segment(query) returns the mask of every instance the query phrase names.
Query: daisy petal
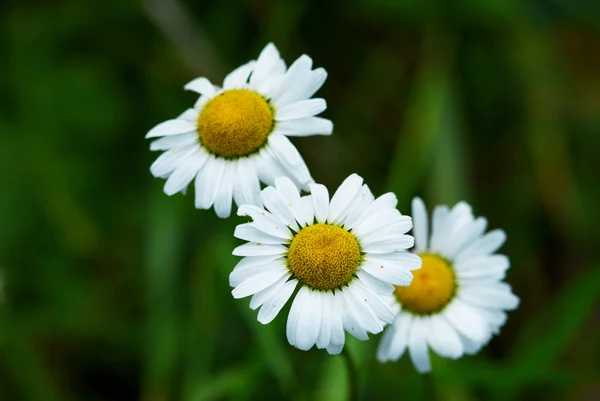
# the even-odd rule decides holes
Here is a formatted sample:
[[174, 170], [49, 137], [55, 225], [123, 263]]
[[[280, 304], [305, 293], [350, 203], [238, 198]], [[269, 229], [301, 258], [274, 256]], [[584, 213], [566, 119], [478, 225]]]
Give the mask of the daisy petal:
[[430, 346], [438, 355], [448, 358], [455, 359], [463, 355], [463, 345], [458, 334], [442, 316], [431, 316], [425, 319], [425, 323], [427, 327], [427, 339]]
[[193, 80], [186, 84], [184, 87], [185, 90], [190, 90], [205, 96], [210, 97], [214, 96], [215, 92], [215, 87], [207, 78], [201, 77]]
[[287, 240], [291, 238], [291, 233], [284, 222], [279, 221], [269, 212], [261, 208], [250, 205], [241, 205], [238, 210], [238, 216], [251, 216], [256, 227], [269, 235]]
[[285, 244], [286, 240], [266, 234], [265, 232], [256, 228], [253, 223], [246, 223], [238, 225], [235, 229], [234, 234], [236, 238], [251, 242], [255, 242], [263, 244]]
[[282, 255], [286, 254], [288, 249], [282, 245], [273, 245], [265, 244], [265, 245], [258, 243], [250, 242], [245, 244], [241, 245], [234, 249], [235, 250], [231, 253], [236, 256], [259, 256], [278, 255]]
[[242, 157], [237, 160], [235, 168], [237, 175], [235, 178], [233, 185], [233, 197], [238, 206], [245, 204], [259, 206], [263, 205], [260, 198], [260, 183], [256, 171], [252, 162], [248, 158]]
[[222, 180], [225, 168], [225, 164], [223, 160], [216, 158], [212, 155], [210, 155], [207, 161], [196, 177], [195, 184], [195, 207], [199, 209], [209, 209], [214, 204], [220, 184]]
[[250, 61], [231, 72], [225, 79], [223, 84], [223, 88], [227, 90], [232, 89], [239, 89], [244, 87], [247, 85], [249, 76], [252, 72], [255, 66], [256, 62], [254, 61]]
[[420, 252], [428, 248], [428, 219], [427, 210], [425, 205], [421, 198], [415, 197], [412, 202], [413, 225], [413, 231], [415, 239], [415, 251]]
[[415, 317], [411, 327], [409, 338], [409, 346], [408, 348], [410, 357], [417, 371], [421, 373], [426, 373], [431, 371], [431, 365], [426, 340], [427, 330], [422, 317]]
[[150, 138], [171, 135], [175, 135], [189, 133], [196, 131], [196, 126], [185, 120], [174, 119], [172, 120], [168, 120], [164, 122], [159, 124], [153, 128], [146, 134], [146, 138]]
[[326, 101], [320, 98], [315, 98], [313, 99], [303, 100], [281, 107], [276, 110], [276, 115], [275, 117], [277, 121], [285, 121], [305, 118], [314, 116], [321, 113], [327, 108]]
[[263, 290], [274, 284], [282, 277], [288, 273], [287, 269], [283, 264], [272, 269], [262, 271], [248, 278], [232, 290], [232, 295], [236, 298], [243, 298]]
[[218, 217], [223, 218], [228, 218], [231, 213], [233, 189], [233, 183], [235, 179], [235, 171], [236, 165], [230, 162], [226, 161], [224, 163], [224, 172], [216, 196], [214, 204], [214, 210]]
[[363, 182], [363, 178], [356, 174], [351, 174], [340, 186], [331, 199], [327, 221], [332, 224], [336, 224], [342, 221], [345, 216], [347, 215], [349, 208], [354, 200], [359, 194], [362, 188]]
[[268, 324], [275, 318], [289, 299], [296, 288], [297, 282], [296, 280], [286, 282], [273, 293], [272, 297], [266, 300], [262, 306], [258, 314], [258, 321], [263, 324]]
[[308, 118], [297, 119], [286, 121], [279, 121], [276, 126], [277, 131], [286, 136], [300, 136], [298, 137], [314, 135], [331, 135], [333, 128], [333, 124], [330, 120], [319, 117], [306, 117]]
[[319, 184], [309, 184], [310, 189], [312, 197], [314, 208], [315, 217], [318, 223], [322, 223], [326, 222], [330, 204], [329, 203], [329, 196], [327, 188], [323, 185]]
[[276, 47], [273, 43], [269, 43], [261, 52], [257, 60], [255, 68], [250, 79], [250, 88], [257, 89], [265, 81], [271, 72], [277, 70], [280, 62], [282, 62], [278, 51]]

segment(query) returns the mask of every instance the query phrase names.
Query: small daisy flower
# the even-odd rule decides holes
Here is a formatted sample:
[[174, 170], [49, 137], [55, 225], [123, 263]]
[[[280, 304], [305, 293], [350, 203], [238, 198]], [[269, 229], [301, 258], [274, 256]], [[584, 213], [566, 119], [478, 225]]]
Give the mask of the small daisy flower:
[[235, 249], [232, 254], [243, 257], [229, 276], [233, 296], [238, 299], [252, 295], [250, 306], [253, 310], [259, 308], [258, 321], [266, 325], [272, 321], [292, 296], [293, 300], [287, 322], [287, 337], [290, 344], [305, 351], [316, 345], [332, 354], [341, 353], [345, 340], [345, 330], [362, 341], [368, 339], [368, 333], [380, 333], [385, 325], [394, 321], [395, 311], [386, 300], [394, 292], [394, 285], [408, 285], [412, 279], [411, 271], [420, 267], [421, 259], [405, 250], [414, 245], [414, 238], [406, 234], [412, 227], [412, 219], [396, 210], [397, 199], [391, 192], [375, 199], [361, 177], [354, 174], [345, 180], [330, 200], [326, 187], [319, 184], [309, 184], [311, 195], [302, 197], [290, 179], [283, 177], [275, 179], [275, 187], [266, 187], [260, 195], [267, 210], [249, 205], [240, 206], [238, 215], [251, 217], [254, 221], [237, 226], [234, 236], [249, 242]]
[[424, 373], [431, 371], [429, 348], [441, 356], [454, 359], [478, 352], [504, 324], [507, 318], [505, 311], [515, 309], [520, 301], [511, 291], [510, 286], [502, 281], [510, 263], [506, 256], [495, 253], [505, 241], [507, 235], [501, 230], [494, 230], [484, 234], [487, 224], [485, 217], [474, 218], [470, 206], [462, 201], [450, 209], [446, 206], [437, 206], [433, 212], [431, 236], [428, 235], [428, 219], [426, 207], [420, 198], [414, 198], [412, 205], [414, 223], [415, 251], [423, 260], [422, 268], [415, 272], [411, 285], [406, 287], [396, 287], [395, 296], [390, 298], [400, 311], [394, 323], [386, 329], [378, 349], [377, 357], [380, 362], [397, 361], [407, 348], [412, 361], [418, 371]]
[[312, 69], [312, 59], [304, 54], [287, 69], [274, 44], [268, 44], [258, 58], [236, 69], [225, 78], [222, 88], [212, 84], [204, 77], [198, 78], [185, 85], [185, 89], [199, 93], [200, 97], [193, 108], [187, 110], [177, 118], [163, 122], [149, 131], [145, 138], [161, 138], [152, 142], [150, 148], [164, 152], [150, 167], [151, 172], [155, 177], [168, 178], [163, 191], [168, 195], [184, 192], [191, 181], [195, 178], [195, 207], [201, 209], [214, 208], [217, 215], [222, 218], [229, 217], [233, 199], [237, 205], [248, 204], [260, 206], [260, 181], [271, 186], [277, 176], [289, 176], [298, 188], [308, 190], [307, 185], [313, 181], [302, 157], [287, 136], [331, 135], [333, 126], [330, 120], [314, 117], [326, 109], [325, 99], [310, 99], [323, 84], [328, 74], [323, 68]]

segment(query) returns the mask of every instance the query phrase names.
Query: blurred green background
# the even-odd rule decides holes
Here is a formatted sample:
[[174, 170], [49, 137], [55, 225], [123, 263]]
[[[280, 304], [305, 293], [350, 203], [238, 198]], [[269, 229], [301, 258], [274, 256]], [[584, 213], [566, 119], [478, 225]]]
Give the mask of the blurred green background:
[[457, 361], [434, 359], [431, 390], [405, 357], [395, 364], [379, 365], [373, 356], [379, 335], [365, 344], [348, 339], [348, 347], [357, 364], [364, 400], [518, 400], [600, 400], [600, 218], [600, 2], [592, 0], [449, 0], [250, 0], [246, 1], [108, 0], [101, 2], [65, 0], [61, 1], [14, 1], [0, 5], [1, 36], [0, 125], [0, 266], [3, 288], [0, 309], [0, 400], [96, 401], [105, 400], [346, 400], [349, 394], [345, 360], [319, 351], [302, 352], [289, 346], [285, 338], [285, 309], [271, 326], [260, 326], [245, 300], [233, 301], [227, 277], [237, 260], [230, 251], [241, 242], [231, 236], [240, 217], [222, 221], [211, 212], [194, 210], [192, 195], [168, 197], [161, 192], [164, 181], [150, 177], [149, 166], [158, 154], [149, 151], [145, 133], [156, 124], [177, 115], [196, 100], [181, 87], [199, 74], [219, 83], [230, 69], [255, 57], [268, 41], [276, 43], [288, 64], [305, 52], [330, 74], [320, 94], [330, 106], [323, 116], [335, 121], [334, 136], [294, 139], [316, 180], [334, 190], [351, 171], [361, 174], [376, 195], [391, 190], [398, 194], [400, 211], [410, 213], [410, 198], [420, 194], [429, 205], [466, 200], [496, 228], [505, 228], [509, 240], [502, 250], [513, 262], [507, 279], [522, 302], [500, 334], [480, 354]]

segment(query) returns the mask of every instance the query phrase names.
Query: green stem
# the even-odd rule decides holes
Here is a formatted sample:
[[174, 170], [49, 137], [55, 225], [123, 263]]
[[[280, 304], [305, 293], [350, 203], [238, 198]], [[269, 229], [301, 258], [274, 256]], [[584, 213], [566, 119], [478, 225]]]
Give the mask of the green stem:
[[359, 394], [359, 389], [358, 376], [356, 366], [353, 362], [353, 360], [348, 351], [348, 347], [344, 347], [341, 355], [345, 358], [347, 366], [348, 371], [349, 385], [350, 397], [350, 401], [357, 401], [360, 399]]
[[427, 401], [435, 401], [437, 400], [435, 384], [433, 377], [431, 373], [421, 374], [423, 386], [423, 395], [424, 395], [423, 399]]

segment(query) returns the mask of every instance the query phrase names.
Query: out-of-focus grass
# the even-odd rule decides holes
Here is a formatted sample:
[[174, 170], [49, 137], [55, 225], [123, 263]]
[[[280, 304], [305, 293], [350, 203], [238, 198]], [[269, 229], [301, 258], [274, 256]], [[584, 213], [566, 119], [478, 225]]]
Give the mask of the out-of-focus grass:
[[[523, 301], [498, 336], [480, 354], [454, 361], [433, 357], [433, 394], [440, 400], [598, 399], [600, 395], [599, 261], [594, 247], [600, 242], [598, 151], [600, 144], [600, 7], [594, 1], [435, 1], [357, 0], [352, 2], [282, 1], [181, 2], [176, 0], [133, 2], [109, 0], [101, 6], [70, 0], [64, 2], [3, 4], [0, 19], [3, 28], [0, 100], [0, 260], [4, 292], [0, 309], [0, 400], [253, 400], [257, 399], [348, 400], [350, 384], [344, 359], [318, 351], [303, 352], [288, 346], [285, 336], [286, 307], [270, 326], [259, 325], [246, 300], [232, 300], [227, 276], [237, 261], [230, 251], [240, 243], [231, 236], [241, 217], [221, 221], [210, 211], [194, 210], [192, 195], [165, 197], [161, 181], [150, 177], [148, 168], [154, 157], [143, 137], [150, 127], [181, 112], [196, 99], [181, 87], [199, 72], [219, 81], [229, 69], [255, 56], [266, 43], [273, 40], [289, 63], [305, 52], [330, 73], [320, 94], [329, 102], [324, 115], [335, 122], [334, 136], [294, 139], [316, 180], [333, 190], [351, 171], [363, 175], [376, 195], [390, 189], [398, 195], [400, 211], [408, 215], [411, 197], [421, 195], [429, 205], [466, 200], [495, 227], [506, 229], [509, 239], [503, 250], [513, 263], [507, 278]], [[365, 399], [423, 399], [432, 391], [406, 359], [382, 366], [373, 359], [378, 336], [368, 343], [348, 339], [348, 348], [359, 368], [358, 381]]]

